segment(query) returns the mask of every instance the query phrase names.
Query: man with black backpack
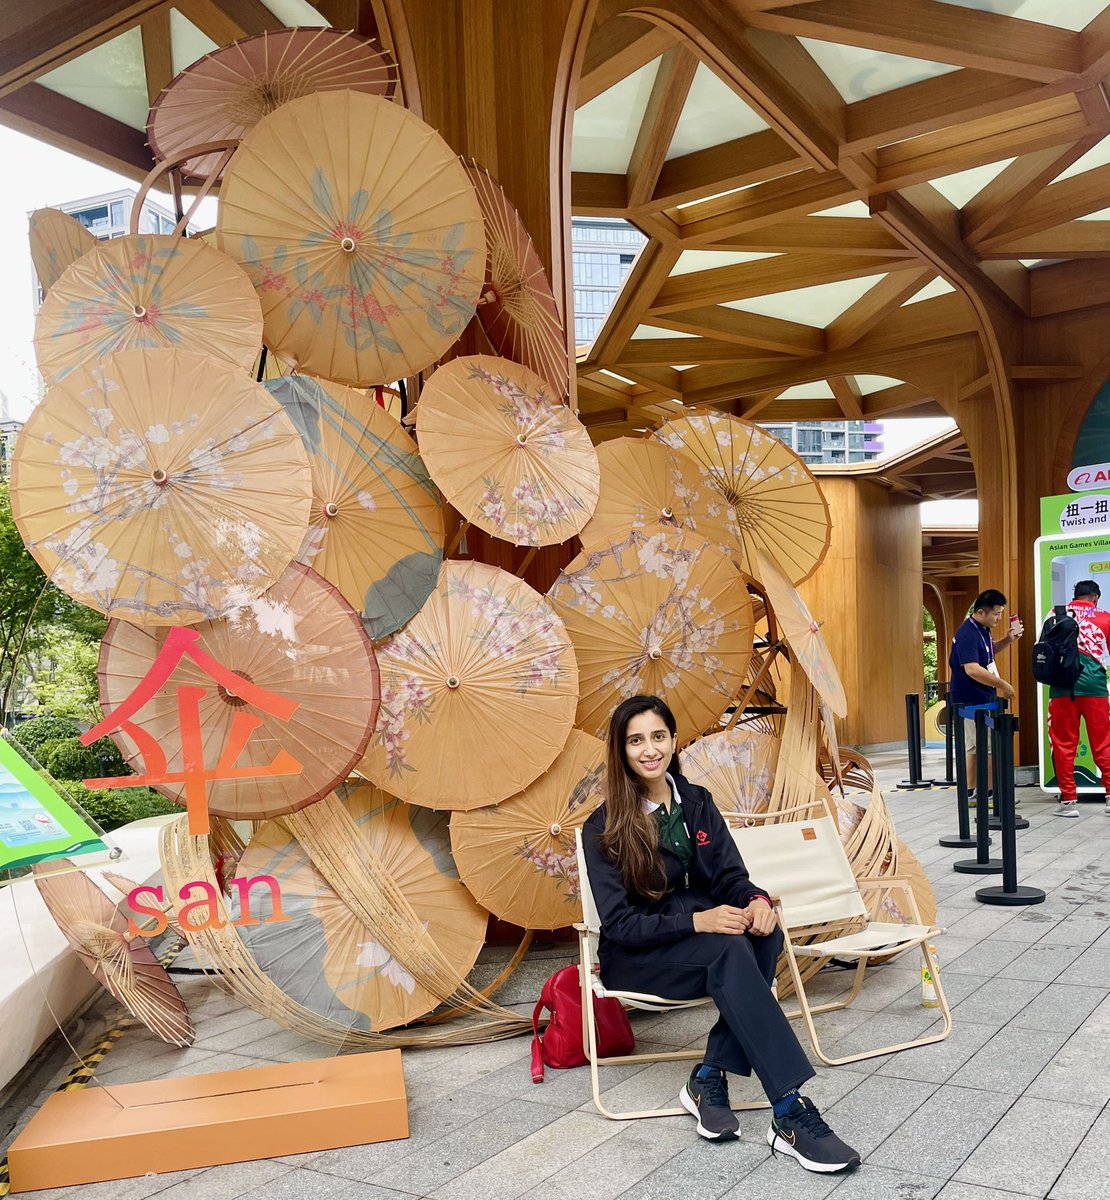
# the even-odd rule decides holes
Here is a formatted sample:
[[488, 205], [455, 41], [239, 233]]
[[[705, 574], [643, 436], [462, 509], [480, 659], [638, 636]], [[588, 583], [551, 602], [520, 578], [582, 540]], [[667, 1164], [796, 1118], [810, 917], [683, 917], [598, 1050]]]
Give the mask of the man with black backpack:
[[[1104, 792], [1110, 784], [1110, 694], [1108, 690], [1107, 667], [1110, 662], [1110, 614], [1097, 607], [1101, 592], [1095, 580], [1083, 580], [1074, 585], [1074, 598], [1062, 616], [1059, 609], [1047, 619], [1034, 651], [1034, 676], [1050, 685], [1048, 729], [1057, 781], [1061, 794], [1054, 816], [1078, 817], [1074, 764], [1079, 743], [1081, 722], [1085, 722], [1092, 755], [1101, 775]], [[1110, 816], [1110, 798], [1103, 809]]]

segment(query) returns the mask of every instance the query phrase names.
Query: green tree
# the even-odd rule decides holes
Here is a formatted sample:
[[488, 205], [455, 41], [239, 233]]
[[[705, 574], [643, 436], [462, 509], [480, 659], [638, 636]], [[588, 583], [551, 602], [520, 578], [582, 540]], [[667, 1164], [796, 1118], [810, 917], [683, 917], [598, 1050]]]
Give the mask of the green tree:
[[36, 758], [46, 742], [67, 738], [76, 737], [80, 731], [77, 722], [67, 717], [44, 715], [18, 724], [13, 731], [12, 738]]
[[924, 678], [926, 694], [936, 688], [938, 680], [937, 671], [937, 646], [935, 622], [928, 609], [923, 607], [924, 666]]

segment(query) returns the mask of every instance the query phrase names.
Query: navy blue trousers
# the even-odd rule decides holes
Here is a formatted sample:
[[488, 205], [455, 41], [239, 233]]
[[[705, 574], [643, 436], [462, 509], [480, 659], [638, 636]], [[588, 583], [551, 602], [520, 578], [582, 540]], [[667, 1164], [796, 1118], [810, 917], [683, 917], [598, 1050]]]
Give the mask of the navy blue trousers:
[[681, 1000], [711, 996], [720, 1015], [709, 1034], [704, 1061], [733, 1074], [747, 1076], [754, 1072], [772, 1101], [799, 1087], [815, 1073], [770, 988], [784, 937], [778, 927], [766, 937], [702, 933], [659, 946], [637, 947], [605, 943], [601, 951], [601, 976], [606, 987]]

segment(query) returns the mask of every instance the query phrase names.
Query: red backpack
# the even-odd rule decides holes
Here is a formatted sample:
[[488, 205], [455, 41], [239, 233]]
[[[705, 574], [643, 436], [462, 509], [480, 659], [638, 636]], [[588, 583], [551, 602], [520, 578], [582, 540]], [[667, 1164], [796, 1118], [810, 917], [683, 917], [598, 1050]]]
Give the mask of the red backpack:
[[[584, 1030], [579, 965], [569, 965], [556, 972], [545, 981], [533, 1013], [532, 1076], [534, 1084], [544, 1080], [544, 1064], [554, 1068], [569, 1068], [585, 1065], [588, 1061], [584, 1048]], [[616, 998], [593, 998], [599, 1057], [613, 1057], [631, 1054], [635, 1045], [634, 1035], [624, 1008]], [[539, 1032], [539, 1016], [546, 1007], [552, 1014], [542, 1038]]]

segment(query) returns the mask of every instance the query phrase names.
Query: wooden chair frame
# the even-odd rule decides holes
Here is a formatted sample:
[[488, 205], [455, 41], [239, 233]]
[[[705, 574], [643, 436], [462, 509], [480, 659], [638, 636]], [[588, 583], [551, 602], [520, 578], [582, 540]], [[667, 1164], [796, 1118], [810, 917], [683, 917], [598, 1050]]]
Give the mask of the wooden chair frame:
[[[951, 1011], [929, 943], [943, 932], [943, 928], [924, 925], [909, 879], [894, 875], [858, 878], [855, 884], [868, 922], [864, 931], [858, 931], [858, 920], [790, 926], [785, 915], [781, 896], [773, 896], [772, 901], [784, 939], [783, 953], [800, 1006], [786, 1014], [790, 1020], [803, 1019], [815, 1056], [825, 1065], [836, 1066], [939, 1042], [948, 1037], [952, 1028]], [[839, 1057], [830, 1057], [822, 1048], [813, 1016], [850, 1007], [862, 990], [868, 963], [871, 959], [896, 957], [915, 948], [919, 949], [924, 963], [934, 981], [942, 1023], [941, 1030], [916, 1039]], [[869, 931], [874, 934], [890, 933], [890, 940], [871, 947], [836, 946], [831, 952], [837, 957], [856, 959], [853, 983], [845, 999], [815, 1005], [810, 1003], [798, 962], [799, 958], [825, 957], [825, 943], [817, 942], [801, 946], [796, 939], [832, 932], [841, 938]], [[913, 915], [917, 931], [906, 937], [897, 938], [899, 926], [876, 921], [884, 895], [900, 891]], [[782, 818], [783, 812], [745, 815], [745, 823], [749, 826]], [[824, 808], [816, 802], [799, 809]]]

